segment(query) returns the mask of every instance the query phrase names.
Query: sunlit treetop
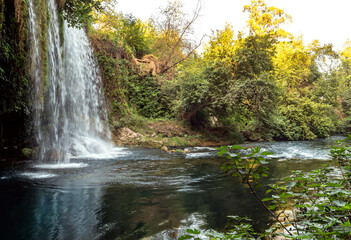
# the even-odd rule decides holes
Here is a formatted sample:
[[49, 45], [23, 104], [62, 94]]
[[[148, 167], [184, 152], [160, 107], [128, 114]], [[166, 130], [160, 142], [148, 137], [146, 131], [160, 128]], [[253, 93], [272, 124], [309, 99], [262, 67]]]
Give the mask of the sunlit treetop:
[[295, 90], [301, 86], [302, 82], [306, 82], [310, 74], [310, 69], [312, 62], [311, 56], [309, 52], [311, 50], [303, 44], [302, 36], [298, 38], [294, 38], [293, 41], [286, 41], [277, 43], [276, 54], [274, 58], [273, 57], [273, 62], [277, 81], [279, 86], [286, 88], [289, 90]]
[[214, 60], [226, 62], [231, 62], [233, 59], [234, 54], [235, 56], [235, 50], [236, 46], [235, 45], [234, 32], [233, 28], [228, 22], [223, 30], [219, 30], [215, 31], [206, 45], [205, 43], [203, 55], [205, 59], [210, 60]]
[[287, 14], [281, 9], [274, 7], [268, 7], [263, 0], [252, 0], [250, 5], [245, 5], [243, 12], [247, 12], [251, 14], [248, 21], [248, 26], [250, 31], [250, 35], [261, 35], [270, 34], [277, 38], [286, 38], [292, 35], [281, 28], [286, 23], [291, 22], [292, 20], [291, 16]]
[[340, 54], [339, 52], [341, 58], [343, 59], [341, 60], [347, 61], [351, 63], [351, 42], [349, 39], [344, 43], [343, 48], [340, 52]]
[[116, 13], [109, 8], [108, 8], [101, 12], [95, 11], [94, 10], [92, 14], [93, 18], [93, 24], [94, 28], [104, 33], [113, 34], [119, 29], [122, 27], [123, 23], [122, 21], [123, 19], [122, 15]]
[[69, 25], [77, 27], [83, 27], [87, 24], [92, 21], [94, 17], [94, 13], [98, 13], [104, 10], [107, 5], [116, 4], [116, 0], [66, 0], [64, 1], [60, 1], [59, 7], [63, 9], [63, 17], [67, 20]]

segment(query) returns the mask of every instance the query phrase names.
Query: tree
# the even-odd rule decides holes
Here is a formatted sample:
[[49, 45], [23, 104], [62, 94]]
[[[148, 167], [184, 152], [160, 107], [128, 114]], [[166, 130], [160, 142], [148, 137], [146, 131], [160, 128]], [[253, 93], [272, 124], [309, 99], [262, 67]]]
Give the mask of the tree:
[[251, 5], [245, 5], [243, 11], [250, 13], [250, 18], [249, 16], [248, 24], [250, 32], [250, 35], [264, 35], [268, 34], [272, 35], [276, 38], [285, 38], [291, 35], [280, 27], [287, 22], [291, 21], [291, 16], [287, 14], [281, 9], [274, 7], [268, 7], [264, 1], [265, 0], [251, 0]]
[[345, 43], [342, 50], [341, 50], [339, 54], [340, 56], [341, 63], [341, 67], [347, 79], [351, 79], [351, 41], [348, 39]]
[[156, 17], [152, 18], [154, 44], [152, 45], [152, 49], [161, 62], [161, 73], [165, 73], [189, 57], [201, 45], [203, 37], [199, 42], [191, 41], [189, 37], [191, 36], [193, 30], [192, 29], [194, 22], [200, 17], [200, 13], [202, 9], [202, 1], [198, 0], [196, 7], [193, 11], [192, 15], [189, 19], [182, 10], [182, 6], [181, 2], [175, 0], [173, 1], [169, 1], [165, 7], [161, 8], [159, 13]]
[[[280, 93], [274, 81], [271, 80], [269, 74], [263, 73], [259, 77], [252, 79], [248, 79], [240, 81], [233, 85], [226, 96], [226, 101], [233, 110], [234, 113], [242, 115], [241, 118], [248, 120], [248, 122], [243, 124], [248, 124], [248, 128], [253, 130], [260, 138], [271, 139], [274, 137], [273, 130], [274, 125], [275, 125], [273, 117], [276, 111], [277, 106]], [[240, 121], [236, 122], [240, 124]]]
[[338, 76], [339, 74], [340, 82], [340, 101], [343, 107], [343, 110], [345, 114], [350, 115], [351, 111], [350, 112], [351, 106], [351, 88], [350, 90], [351, 82], [351, 41], [347, 40], [344, 45], [342, 50], [339, 52], [340, 58], [341, 63], [337, 71]]
[[231, 71], [227, 66], [222, 64], [219, 62], [206, 62], [201, 59], [194, 58], [192, 61], [188, 61], [179, 67], [177, 77], [174, 81], [167, 82], [168, 94], [172, 94], [173, 98], [173, 104], [175, 112], [180, 113], [182, 117], [194, 125], [203, 125], [206, 119], [200, 119], [199, 114], [205, 110], [207, 116], [208, 115], [220, 116], [225, 110], [225, 106], [224, 97], [228, 88], [231, 77], [232, 79]]
[[130, 47], [135, 57], [140, 58], [144, 56], [145, 55], [150, 53], [150, 49], [146, 34], [146, 27], [144, 23], [139, 19], [137, 19], [132, 15], [125, 15], [122, 19], [122, 28], [120, 32], [121, 36], [129, 47]]
[[205, 44], [204, 49], [203, 56], [206, 61], [214, 61], [221, 62], [224, 64], [234, 65], [233, 64], [236, 48], [236, 44], [235, 46], [236, 41], [234, 38], [234, 31], [231, 25], [227, 23], [223, 30], [216, 30], [212, 35], [209, 40], [207, 44]]
[[302, 38], [295, 38], [290, 41], [282, 42], [278, 43], [277, 48], [277, 52], [273, 59], [273, 61], [275, 72], [275, 76], [279, 86], [289, 91], [294, 91], [301, 90], [301, 87], [306, 86], [302, 83], [307, 83], [311, 72], [312, 60], [309, 51], [303, 43]]
[[269, 35], [253, 35], [255, 36], [250, 36], [238, 40], [240, 46], [236, 50], [234, 58], [234, 67], [233, 72], [235, 79], [242, 80], [257, 78], [260, 74], [265, 72], [269, 72], [273, 70], [273, 59], [275, 52], [275, 40]]
[[62, 0], [64, 1], [60, 1], [60, 7], [62, 7], [64, 11], [63, 10], [63, 15], [64, 17], [68, 22], [71, 26], [82, 27], [89, 21], [92, 20], [92, 13], [95, 9], [95, 11], [100, 11], [102, 8], [102, 0]]

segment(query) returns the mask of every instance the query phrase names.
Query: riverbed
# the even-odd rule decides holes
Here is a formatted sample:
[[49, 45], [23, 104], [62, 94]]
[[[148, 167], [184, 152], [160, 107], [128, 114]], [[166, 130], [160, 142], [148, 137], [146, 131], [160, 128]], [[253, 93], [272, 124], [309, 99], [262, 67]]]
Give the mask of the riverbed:
[[[1, 239], [175, 239], [184, 233], [187, 228], [213, 229], [222, 230], [226, 223], [229, 215], [247, 216], [251, 218], [256, 229], [262, 230], [271, 224], [269, 216], [252, 195], [247, 187], [235, 179], [224, 174], [221, 167], [226, 160], [217, 156], [215, 148], [198, 147], [183, 149], [187, 152], [165, 152], [158, 149], [132, 148], [117, 147], [103, 154], [75, 157], [65, 164], [54, 164], [40, 163], [34, 160], [20, 162], [0, 169], [0, 213]], [[245, 147], [262, 146], [263, 149], [274, 153], [269, 165], [270, 171], [269, 177], [262, 180], [264, 186], [257, 191], [263, 197], [268, 185], [282, 182], [282, 178], [289, 175], [291, 170], [301, 170], [306, 171], [317, 168], [321, 164], [329, 162], [329, 149], [335, 142], [336, 137], [323, 140], [292, 142], [255, 143], [245, 144]]]

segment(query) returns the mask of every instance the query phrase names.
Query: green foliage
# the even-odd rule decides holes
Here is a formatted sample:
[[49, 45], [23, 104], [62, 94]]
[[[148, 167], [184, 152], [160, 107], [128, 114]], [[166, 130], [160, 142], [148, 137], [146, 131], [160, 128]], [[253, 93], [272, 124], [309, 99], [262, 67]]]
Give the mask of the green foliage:
[[296, 132], [294, 135], [295, 139], [293, 138], [290, 140], [305, 139], [313, 139], [317, 137], [322, 138], [328, 137], [336, 131], [336, 127], [337, 119], [334, 111], [331, 105], [323, 103], [314, 102], [307, 98], [298, 98], [293, 96], [289, 96], [284, 100], [284, 104], [279, 107], [279, 112], [287, 119], [286, 126], [289, 133], [292, 129]]
[[134, 111], [144, 117], [151, 118], [155, 118], [168, 117], [170, 112], [167, 107], [167, 101], [161, 89], [160, 78], [148, 76], [139, 76], [137, 71], [132, 64], [132, 54], [118, 38], [111, 37], [108, 33], [98, 32], [92, 29], [90, 33], [93, 45], [96, 50], [96, 56], [101, 67], [102, 71], [105, 94], [110, 107], [110, 115], [113, 119], [113, 125], [118, 125], [119, 119], [127, 117]]
[[32, 149], [28, 148], [23, 148], [22, 151], [23, 156], [27, 159], [29, 159], [34, 155], [34, 151]]
[[213, 62], [207, 63], [198, 59], [194, 59], [178, 69], [179, 71], [177, 78], [171, 82], [167, 82], [165, 86], [165, 94], [171, 95], [171, 103], [173, 112], [179, 115], [183, 115], [193, 126], [209, 126], [209, 117], [212, 116], [221, 117], [228, 110], [226, 107], [225, 96], [229, 88], [232, 77], [231, 71], [227, 66], [223, 65], [219, 62]]
[[351, 231], [350, 218], [351, 210], [350, 195], [351, 197], [350, 178], [351, 136], [346, 140], [338, 141], [338, 146], [332, 148], [330, 152], [333, 159], [338, 166], [339, 171], [332, 167], [325, 165], [321, 168], [308, 173], [304, 173], [300, 171], [293, 171], [293, 175], [285, 179], [290, 183], [286, 186], [280, 186], [274, 185], [269, 191], [273, 196], [264, 200], [271, 202], [270, 209], [291, 209], [295, 214], [293, 226], [296, 230], [294, 239], [351, 239]]
[[253, 181], [257, 183], [261, 176], [266, 177], [268, 174], [268, 169], [265, 165], [268, 163], [268, 159], [265, 159], [265, 156], [272, 155], [272, 153], [265, 151], [261, 151], [261, 148], [257, 147], [250, 150], [250, 153], [246, 154], [236, 150], [242, 150], [245, 148], [235, 145], [231, 147], [223, 146], [219, 148], [218, 156], [225, 156], [230, 162], [222, 166], [222, 169], [228, 174], [234, 177], [238, 177], [242, 182], [247, 183]]
[[187, 229], [187, 234], [181, 236], [178, 240], [192, 239], [196, 240], [205, 239], [203, 238], [214, 240], [218, 239], [223, 240], [227, 239], [244, 240], [249, 240], [260, 239], [266, 235], [264, 234], [259, 234], [255, 232], [251, 224], [248, 222], [251, 220], [245, 217], [232, 216], [228, 216], [231, 220], [229, 224], [227, 224], [227, 229], [228, 229], [225, 233], [221, 233], [211, 229], [205, 233], [201, 233], [201, 231], [194, 229]]
[[240, 45], [237, 49], [234, 58], [234, 71], [235, 79], [242, 80], [257, 78], [261, 74], [265, 72], [269, 72], [273, 70], [273, 61], [272, 59], [275, 53], [275, 40], [269, 35], [264, 35], [262, 36], [256, 35], [252, 36], [249, 36], [245, 38], [239, 38], [238, 42]]
[[189, 16], [183, 11], [183, 3], [178, 0], [170, 0], [163, 6], [159, 8], [159, 12], [150, 19], [149, 26], [150, 47], [154, 55], [159, 59], [160, 65], [160, 73], [172, 72], [175, 66], [182, 62], [194, 52], [196, 48], [201, 45], [190, 39], [193, 34], [193, 24], [200, 15], [201, 8], [201, 1], [199, 1], [195, 9], [193, 9], [193, 13]]
[[[178, 1], [170, 1], [150, 22], [144, 22], [130, 15], [118, 14], [106, 9], [98, 16], [95, 26], [99, 30], [92, 30], [102, 45], [107, 47], [98, 49], [98, 58], [105, 77], [105, 91], [115, 118], [124, 117], [133, 111], [147, 118], [176, 117], [183, 119], [192, 126], [202, 129], [209, 127], [236, 128], [251, 140], [265, 139], [298, 140], [328, 137], [334, 133], [348, 130], [351, 101], [350, 82], [351, 51], [349, 45], [340, 53], [341, 64], [335, 68], [327, 62], [336, 60], [338, 56], [330, 45], [321, 45], [317, 40], [306, 46], [301, 37], [294, 37], [281, 28], [290, 17], [283, 10], [273, 7], [269, 7], [261, 0], [255, 0], [243, 9], [251, 15], [248, 24], [250, 32], [247, 36], [240, 32], [236, 35], [232, 27], [228, 24], [221, 30], [217, 30], [210, 38], [201, 56], [193, 55], [183, 61], [192, 44], [186, 40], [190, 33], [191, 27], [187, 25], [182, 10], [182, 4]], [[135, 69], [133, 56], [140, 58], [149, 53], [159, 58], [156, 64], [158, 77], [143, 76]], [[162, 72], [181, 60], [175, 70], [166, 75]], [[80, 6], [79, 0], [72, 1]], [[194, 21], [197, 16], [195, 10]]]
[[339, 72], [334, 71], [330, 74], [325, 74], [314, 83], [314, 87], [311, 94], [314, 101], [324, 103], [331, 105], [335, 107], [338, 107], [338, 98], [340, 95], [340, 91], [341, 79], [338, 73]]
[[273, 130], [276, 128], [274, 126], [275, 122], [274, 115], [279, 97], [280, 93], [279, 90], [268, 74], [262, 74], [256, 79], [249, 79], [244, 81], [240, 81], [234, 84], [226, 96], [227, 101], [231, 104], [232, 108], [242, 116], [243, 116], [241, 124], [246, 125], [246, 129], [251, 128], [257, 134], [267, 139], [272, 139], [274, 136]]
[[235, 47], [234, 31], [232, 26], [228, 24], [226, 24], [224, 29], [222, 30], [218, 30], [211, 36], [209, 41], [204, 47], [204, 51], [203, 55], [205, 60], [208, 61], [216, 61], [221, 62], [225, 64], [232, 64], [235, 53], [236, 45]]
[[144, 77], [135, 76], [128, 82], [128, 87], [127, 94], [130, 102], [134, 107], [140, 115], [149, 118], [154, 118], [169, 117], [169, 111], [166, 104], [165, 105], [165, 100], [161, 91], [161, 86], [158, 79], [153, 77], [148, 76]]
[[117, 59], [112, 56], [108, 56], [98, 51], [97, 56], [99, 62], [102, 66], [103, 71], [104, 87], [105, 94], [111, 106], [112, 115], [119, 116], [124, 116], [128, 113], [129, 109], [128, 105], [126, 101], [126, 91], [125, 89], [126, 85], [126, 81], [129, 77], [128, 67], [130, 63], [126, 60], [121, 59]]
[[79, 27], [81, 28], [82, 27], [92, 20], [92, 12], [95, 10], [100, 11], [102, 8], [102, 0], [66, 0], [63, 6], [63, 15], [65, 19], [66, 19], [71, 26]]
[[18, 1], [14, 5], [13, 1], [0, 1], [0, 145], [13, 144], [20, 144], [25, 142], [26, 136], [25, 126], [29, 117], [30, 110], [31, 106], [30, 101], [30, 78], [28, 64], [27, 40], [28, 14], [26, 2]]
[[[7, 14], [1, 29], [0, 48], [0, 115], [12, 112], [21, 112], [29, 115], [29, 108], [30, 110], [29, 101], [30, 92], [29, 83], [29, 72], [26, 64], [27, 54], [24, 48], [26, 39], [27, 29], [25, 28], [20, 29], [21, 31], [17, 28], [17, 24], [15, 13], [15, 9], [11, 9], [9, 5], [4, 5], [7, 9]], [[25, 9], [22, 13], [21, 19], [26, 17], [27, 13]]]
[[141, 58], [145, 55], [150, 53], [150, 47], [146, 37], [146, 33], [145, 24], [144, 26], [140, 19], [136, 19], [133, 15], [125, 15], [122, 19], [122, 24], [123, 22], [121, 29], [116, 33], [121, 35], [120, 38], [122, 38], [131, 49], [135, 57], [140, 58]]

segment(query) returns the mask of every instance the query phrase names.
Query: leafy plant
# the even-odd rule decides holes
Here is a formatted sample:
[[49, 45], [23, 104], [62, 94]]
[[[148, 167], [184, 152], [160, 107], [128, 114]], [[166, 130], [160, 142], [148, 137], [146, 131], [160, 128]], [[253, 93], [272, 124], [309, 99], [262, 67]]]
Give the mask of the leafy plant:
[[129, 99], [131, 103], [135, 108], [139, 114], [145, 117], [156, 119], [154, 118], [160, 118], [169, 116], [169, 111], [165, 102], [165, 100], [161, 91], [161, 86], [157, 78], [146, 76], [148, 77], [140, 77], [136, 76], [133, 80], [128, 83], [129, 85], [127, 93]]
[[203, 239], [205, 237], [212, 240], [219, 239], [227, 239], [244, 240], [248, 240], [261, 239], [259, 238], [267, 235], [265, 234], [259, 234], [255, 232], [251, 224], [249, 223], [250, 219], [243, 217], [233, 216], [229, 216], [230, 220], [230, 224], [227, 226], [229, 230], [227, 232], [223, 233], [218, 232], [212, 229], [204, 233], [196, 229], [186, 229], [187, 234], [181, 236], [178, 240], [192, 239], [197, 240]]

